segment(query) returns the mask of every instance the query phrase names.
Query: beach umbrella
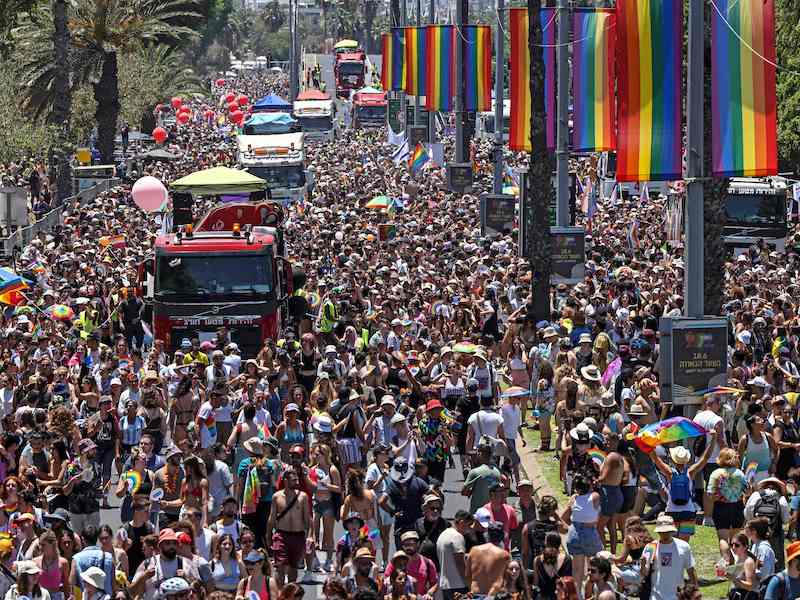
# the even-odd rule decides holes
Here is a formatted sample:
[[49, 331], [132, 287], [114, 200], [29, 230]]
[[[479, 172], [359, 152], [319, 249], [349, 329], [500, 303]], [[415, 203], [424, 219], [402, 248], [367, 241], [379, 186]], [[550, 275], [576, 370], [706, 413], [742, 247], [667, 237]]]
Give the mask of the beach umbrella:
[[47, 308], [45, 312], [54, 320], [65, 321], [71, 320], [75, 315], [74, 310], [69, 306], [61, 304], [56, 304]]
[[344, 39], [334, 44], [334, 49], [353, 49], [358, 48], [358, 42], [354, 40], [350, 39]]
[[456, 344], [452, 347], [452, 351], [464, 354], [471, 354], [477, 351], [479, 347], [478, 345], [468, 342], [461, 342]]
[[394, 200], [384, 195], [380, 195], [375, 197], [368, 202], [364, 207], [371, 209], [387, 209], [394, 205]]

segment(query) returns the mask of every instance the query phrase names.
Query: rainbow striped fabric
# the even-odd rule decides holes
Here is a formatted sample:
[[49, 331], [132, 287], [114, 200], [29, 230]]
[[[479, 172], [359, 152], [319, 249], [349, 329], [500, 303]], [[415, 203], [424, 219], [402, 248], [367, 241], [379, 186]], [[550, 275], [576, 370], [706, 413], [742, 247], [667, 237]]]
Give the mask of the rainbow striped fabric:
[[712, 167], [714, 176], [763, 176], [777, 174], [776, 92], [774, 0], [717, 0], [712, 7]]
[[425, 73], [427, 58], [426, 37], [426, 26], [406, 27], [404, 31], [404, 39], [405, 65], [403, 89], [408, 95], [421, 96], [426, 95], [425, 86], [426, 82]]
[[383, 45], [382, 48], [382, 62], [381, 79], [383, 89], [389, 91], [398, 91], [403, 89], [403, 84], [405, 75], [404, 34], [402, 28], [392, 28], [391, 32], [382, 34]]
[[616, 16], [613, 10], [598, 9], [591, 11], [576, 10], [573, 14], [573, 96], [574, 100], [573, 123], [573, 151], [596, 152], [616, 149], [616, 133], [614, 125], [615, 105], [615, 95], [614, 68], [616, 33]]
[[468, 25], [463, 28], [464, 42], [464, 61], [466, 94], [465, 101], [465, 110], [472, 111], [487, 111], [491, 109], [492, 63], [491, 28], [487, 25]]
[[426, 50], [427, 55], [425, 77], [425, 106], [428, 111], [449, 111], [453, 109], [453, 98], [455, 94], [455, 27], [451, 25], [431, 25], [427, 27]]
[[429, 160], [429, 156], [422, 143], [417, 143], [417, 144], [413, 153], [409, 160], [409, 168], [412, 174], [415, 175], [422, 169]]
[[[518, 151], [531, 151], [530, 132], [531, 100], [530, 91], [530, 53], [528, 43], [528, 8], [511, 8], [509, 12], [509, 27], [511, 35], [511, 65], [510, 82], [511, 118], [509, 136], [509, 148]], [[551, 150], [555, 148], [555, 118], [556, 114], [555, 99], [555, 50], [556, 28], [554, 9], [545, 8], [540, 11], [545, 72], [544, 90], [545, 102], [544, 110], [546, 118], [545, 129], [547, 147]]]
[[673, 0], [619, 0], [617, 7], [617, 80], [619, 100], [617, 154], [617, 181], [675, 180], [682, 177], [681, 148], [682, 134], [681, 103], [682, 4]]

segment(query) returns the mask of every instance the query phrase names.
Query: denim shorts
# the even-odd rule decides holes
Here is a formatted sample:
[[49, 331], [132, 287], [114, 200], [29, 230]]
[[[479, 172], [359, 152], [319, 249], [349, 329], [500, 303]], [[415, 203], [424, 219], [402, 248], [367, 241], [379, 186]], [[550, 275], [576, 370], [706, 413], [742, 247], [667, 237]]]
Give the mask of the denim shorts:
[[603, 550], [603, 544], [596, 525], [588, 525], [581, 523], [572, 523], [569, 528], [566, 541], [566, 546], [569, 553], [573, 557], [577, 555], [593, 556], [597, 553]]

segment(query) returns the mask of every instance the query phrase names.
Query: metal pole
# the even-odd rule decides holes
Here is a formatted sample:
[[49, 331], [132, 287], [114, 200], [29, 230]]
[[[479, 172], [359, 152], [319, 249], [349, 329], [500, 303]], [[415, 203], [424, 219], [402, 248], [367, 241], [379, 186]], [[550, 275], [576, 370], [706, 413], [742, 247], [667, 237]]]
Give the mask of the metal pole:
[[504, 0], [496, 0], [497, 18], [495, 29], [495, 108], [494, 112], [495, 132], [495, 162], [493, 187], [495, 194], [502, 194], [503, 169], [504, 101], [504, 72], [505, 68], [504, 51]]
[[[414, 97], [414, 126], [420, 126], [420, 98], [418, 95]], [[421, 10], [421, 0], [416, 0], [416, 24], [418, 27], [422, 25]]]
[[704, 87], [704, 13], [703, 0], [689, 0], [689, 22], [688, 59], [687, 140], [688, 144], [687, 163], [687, 176], [688, 180], [685, 211], [685, 251], [686, 266], [684, 278], [685, 303], [684, 308], [686, 316], [698, 318], [704, 316], [704, 227], [703, 169], [704, 149], [703, 129], [704, 109], [703, 101]]
[[290, 101], [294, 102], [298, 94], [299, 76], [297, 37], [297, 21], [296, 4], [297, 0], [290, 0], [289, 8], [290, 40]]
[[456, 21], [455, 25], [457, 30], [456, 49], [456, 66], [455, 81], [456, 85], [455, 110], [456, 129], [455, 154], [457, 163], [466, 163], [468, 158], [465, 154], [465, 136], [463, 118], [464, 81], [463, 74], [463, 61], [462, 26], [464, 22], [463, 4], [462, 0], [455, 0], [456, 6]]
[[558, 15], [557, 24], [558, 30], [556, 54], [557, 64], [557, 100], [556, 165], [557, 184], [556, 191], [556, 224], [562, 228], [570, 225], [569, 207], [568, 120], [569, 88], [569, 77], [568, 46], [570, 34], [570, 13], [567, 0], [557, 0]]
[[[400, 109], [404, 126], [406, 139], [409, 139], [410, 131], [410, 123], [407, 122], [407, 107], [408, 97], [404, 90], [400, 92], [401, 105]], [[400, 26], [405, 27], [408, 25], [407, 12], [407, 0], [401, 0]]]
[[[436, 142], [436, 133], [434, 113], [429, 113], [428, 118], [428, 138], [431, 143]], [[435, 21], [435, 0], [430, 0], [429, 7], [429, 23], [434, 25]]]

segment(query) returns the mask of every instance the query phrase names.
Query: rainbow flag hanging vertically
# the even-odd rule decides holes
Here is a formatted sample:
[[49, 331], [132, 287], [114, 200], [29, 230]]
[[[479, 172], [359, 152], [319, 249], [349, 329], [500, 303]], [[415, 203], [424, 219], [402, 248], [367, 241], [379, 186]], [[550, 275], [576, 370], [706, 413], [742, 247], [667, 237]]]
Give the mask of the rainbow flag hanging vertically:
[[405, 63], [403, 90], [410, 95], [419, 96], [425, 96], [427, 51], [426, 46], [426, 26], [404, 28], [404, 41]]
[[616, 16], [614, 10], [595, 9], [591, 11], [576, 10], [573, 14], [573, 96], [574, 100], [573, 121], [573, 151], [596, 152], [616, 149], [616, 133], [614, 124], [615, 108], [615, 93], [614, 70], [616, 34]]
[[422, 143], [418, 143], [414, 151], [409, 160], [409, 168], [412, 174], [415, 175], [422, 169], [429, 160], [429, 156]]
[[455, 27], [451, 25], [431, 25], [427, 27], [425, 85], [426, 95], [425, 104], [427, 111], [449, 111], [453, 109], [453, 98], [455, 94]]
[[714, 176], [740, 176], [753, 177], [777, 174], [776, 81], [776, 56], [774, 10], [774, 0], [718, 0], [712, 7], [712, 168]]
[[390, 33], [383, 33], [382, 62], [381, 80], [383, 89], [389, 91], [398, 91], [403, 89], [405, 74], [404, 34], [402, 28], [392, 28]]
[[673, 0], [619, 0], [617, 7], [617, 79], [619, 99], [617, 153], [617, 181], [673, 180], [682, 177], [681, 148], [682, 137], [681, 106], [682, 4]]
[[463, 28], [464, 59], [466, 98], [465, 99], [465, 110], [470, 111], [491, 111], [492, 63], [491, 28], [487, 25], [468, 25]]
[[[509, 27], [511, 34], [511, 63], [510, 82], [511, 118], [509, 136], [509, 149], [520, 151], [530, 151], [530, 123], [531, 107], [530, 84], [530, 54], [528, 42], [528, 15], [527, 8], [511, 8], [509, 15]], [[545, 8], [540, 11], [545, 72], [545, 106], [547, 147], [551, 150], [555, 148], [555, 118], [556, 114], [555, 99], [555, 46], [556, 34], [555, 9]]]

